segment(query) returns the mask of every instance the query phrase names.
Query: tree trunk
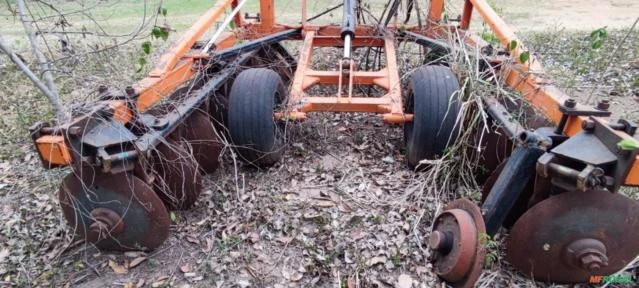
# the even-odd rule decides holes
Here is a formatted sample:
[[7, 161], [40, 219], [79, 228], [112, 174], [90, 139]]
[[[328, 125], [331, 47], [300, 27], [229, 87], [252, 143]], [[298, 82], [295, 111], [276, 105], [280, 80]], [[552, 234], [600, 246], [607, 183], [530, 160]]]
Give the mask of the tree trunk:
[[[59, 121], [63, 122], [68, 119], [66, 109], [62, 106], [54, 81], [53, 75], [51, 71], [46, 57], [39, 48], [37, 40], [31, 28], [31, 24], [27, 16], [27, 12], [24, 0], [16, 0], [17, 8], [17, 12], [23, 25], [32, 49], [41, 69], [43, 78], [44, 78], [48, 92], [43, 91], [57, 111], [56, 112]], [[14, 61], [22, 70], [26, 73], [24, 69]], [[27, 69], [28, 67], [22, 63]]]
[[56, 111], [58, 121], [63, 122], [68, 119], [68, 115], [66, 114], [66, 110], [62, 105], [57, 94], [53, 93], [29, 68], [21, 59], [17, 54], [13, 52], [0, 35], [0, 50], [9, 56], [10, 60], [37, 86], [45, 95]]

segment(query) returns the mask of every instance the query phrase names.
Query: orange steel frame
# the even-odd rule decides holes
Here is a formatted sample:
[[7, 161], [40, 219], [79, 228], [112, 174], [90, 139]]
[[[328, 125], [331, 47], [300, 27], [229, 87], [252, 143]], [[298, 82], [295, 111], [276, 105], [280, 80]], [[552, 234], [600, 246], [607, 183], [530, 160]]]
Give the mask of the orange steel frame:
[[[290, 97], [288, 103], [289, 116], [298, 119], [305, 119], [307, 112], [327, 111], [336, 112], [368, 112], [381, 114], [384, 121], [391, 123], [402, 123], [412, 120], [412, 115], [404, 114], [402, 102], [400, 82], [396, 60], [395, 40], [390, 35], [382, 38], [374, 37], [371, 31], [359, 30], [352, 45], [353, 48], [362, 47], [383, 47], [386, 54], [386, 67], [378, 71], [355, 71], [355, 64], [353, 60], [336, 63], [339, 69], [335, 71], [320, 71], [310, 68], [314, 47], [334, 47], [344, 45], [337, 31], [323, 31], [315, 27], [304, 27], [304, 37], [297, 68], [292, 83]], [[374, 85], [383, 89], [387, 92], [384, 96], [377, 98], [369, 97], [353, 96], [353, 85]], [[322, 97], [307, 95], [306, 91], [316, 85], [338, 85], [338, 91], [336, 97]], [[346, 88], [347, 92], [343, 93], [342, 88]]]
[[[383, 47], [386, 54], [386, 67], [379, 71], [355, 71], [353, 62], [338, 63], [339, 71], [319, 71], [310, 68], [313, 47], [339, 47], [343, 45], [340, 35], [341, 27], [334, 25], [318, 26], [306, 24], [306, 0], [302, 0], [302, 25], [287, 25], [275, 23], [275, 0], [260, 0], [260, 21], [244, 19], [239, 12], [234, 20], [237, 27], [241, 27], [241, 33], [225, 33], [216, 43], [217, 50], [233, 46], [241, 39], [249, 40], [293, 28], [302, 29], [303, 41], [298, 64], [291, 86], [288, 115], [292, 118], [304, 119], [307, 112], [323, 111], [346, 112], [369, 112], [381, 114], [383, 121], [391, 123], [402, 123], [412, 121], [412, 115], [403, 113], [400, 82], [396, 60], [395, 37], [391, 34], [397, 32], [394, 25], [389, 26], [390, 33], [383, 37], [375, 36], [376, 27], [363, 25], [357, 27], [353, 47]], [[440, 25], [445, 0], [431, 0], [426, 28], [422, 31], [417, 27], [406, 27], [405, 29], [427, 36], [434, 37], [456, 28], [465, 38], [466, 44], [475, 45], [484, 41], [469, 33], [465, 34], [474, 11], [479, 14], [506, 47], [514, 40], [518, 42], [517, 48], [510, 52], [517, 65], [505, 71], [507, 85], [523, 94], [526, 100], [557, 125], [562, 115], [559, 106], [570, 97], [549, 84], [543, 77], [543, 67], [533, 55], [525, 64], [520, 62], [519, 55], [525, 51], [525, 47], [515, 34], [484, 0], [466, 0], [459, 27]], [[136, 105], [138, 111], [146, 110], [195, 75], [201, 60], [208, 57], [192, 50], [193, 46], [229, 8], [235, 8], [239, 0], [218, 0], [214, 7], [209, 10], [187, 31], [170, 51], [162, 56], [158, 65], [149, 75], [134, 86], [136, 92], [139, 96]], [[69, 164], [68, 150], [60, 136], [55, 136], [36, 140], [42, 158], [52, 160], [59, 165]], [[384, 89], [388, 93], [378, 98], [354, 96], [352, 92], [353, 85], [374, 85]], [[110, 101], [109, 105], [114, 109], [114, 118], [123, 123], [129, 122], [133, 114], [124, 101]], [[338, 85], [338, 95], [331, 97], [317, 97], [305, 94], [307, 90], [314, 85]], [[569, 137], [581, 132], [581, 123], [587, 118], [576, 116], [569, 119], [564, 130]], [[630, 172], [625, 180], [626, 185], [639, 186], [639, 157], [636, 158]], [[620, 137], [637, 141], [632, 136], [617, 131]], [[341, 86], [346, 86], [348, 92], [343, 96]], [[57, 151], [54, 155], [41, 151]], [[273, 117], [285, 117], [280, 112]]]

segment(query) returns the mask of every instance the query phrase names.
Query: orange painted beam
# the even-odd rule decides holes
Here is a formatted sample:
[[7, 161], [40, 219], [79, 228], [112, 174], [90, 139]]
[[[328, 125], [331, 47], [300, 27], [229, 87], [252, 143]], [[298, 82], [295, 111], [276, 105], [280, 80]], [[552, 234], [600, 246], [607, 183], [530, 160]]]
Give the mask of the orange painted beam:
[[427, 30], [431, 30], [436, 27], [440, 24], [441, 19], [444, 9], [444, 0], [432, 0], [431, 2], [430, 0], [430, 5], [428, 17], [427, 22]]
[[368, 112], [382, 113], [386, 113], [390, 112], [389, 106], [391, 103], [391, 99], [387, 96], [377, 98], [365, 97], [304, 97], [304, 104], [300, 110], [303, 112]]
[[[517, 48], [510, 51], [511, 56], [515, 61], [518, 64], [506, 71], [506, 84], [510, 87], [515, 89], [521, 92], [526, 100], [540, 111], [550, 120], [556, 124], [559, 123], [562, 114], [559, 108], [570, 97], [552, 85], [547, 85], [547, 81], [536, 75], [543, 75], [544, 71], [542, 66], [538, 60], [532, 54], [526, 63], [520, 62], [520, 56], [526, 49], [522, 42], [490, 6], [485, 0], [469, 0], [472, 4], [472, 6], [481, 16], [498, 38], [504, 47], [508, 47], [512, 41], [517, 41]], [[569, 118], [566, 124], [565, 133], [569, 136], [573, 136], [582, 131], [582, 122], [588, 119], [587, 117], [579, 116]], [[634, 162], [629, 174], [624, 181], [626, 185], [639, 186], [639, 157], [637, 157]], [[621, 137], [627, 139], [637, 139], [619, 131]], [[467, 38], [469, 43], [477, 43], [477, 40], [471, 37]]]
[[137, 111], [143, 111], [154, 105], [158, 101], [170, 93], [183, 83], [189, 80], [195, 74], [195, 70], [193, 69], [194, 61], [192, 58], [177, 65], [176, 69], [170, 70], [161, 77], [147, 77], [138, 82], [135, 87], [138, 92], [139, 90], [139, 97], [137, 101]]
[[267, 29], [272, 28], [275, 24], [274, 0], [260, 0], [260, 22], [263, 29]]
[[[353, 84], [358, 85], [376, 85], [384, 89], [389, 90], [386, 68], [379, 71], [353, 71]], [[322, 71], [310, 70], [306, 72], [304, 83], [301, 87], [305, 90], [317, 84], [338, 85], [340, 72], [338, 71]]]
[[401, 90], [401, 81], [399, 75], [399, 69], [397, 64], [395, 44], [395, 40], [393, 35], [387, 34], [385, 40], [385, 44], [384, 49], [386, 61], [386, 68], [388, 83], [388, 94], [391, 99], [391, 114], [400, 115], [404, 115], [403, 108], [403, 102]]
[[307, 70], [311, 63], [313, 51], [313, 43], [315, 35], [315, 31], [305, 31], [304, 41], [299, 53], [300, 53], [297, 69], [296, 69], [292, 83], [290, 97], [289, 105], [293, 105], [292, 110], [295, 110], [295, 106], [299, 104], [304, 96], [304, 90], [303, 86]]
[[210, 9], [188, 30], [184, 33], [182, 37], [178, 40], [176, 45], [171, 48], [168, 52], [161, 57], [158, 65], [150, 74], [149, 76], [160, 77], [172, 70], [178, 62], [192, 47], [197, 40], [212, 27], [217, 20], [231, 4], [234, 0], [218, 0], [215, 5], [215, 6]]
[[[351, 41], [351, 46], [355, 48], [360, 47], [384, 47], [384, 39], [379, 37], [363, 36], [359, 36]], [[314, 40], [314, 47], [343, 47], [344, 44], [342, 39], [338, 36], [316, 36]]]

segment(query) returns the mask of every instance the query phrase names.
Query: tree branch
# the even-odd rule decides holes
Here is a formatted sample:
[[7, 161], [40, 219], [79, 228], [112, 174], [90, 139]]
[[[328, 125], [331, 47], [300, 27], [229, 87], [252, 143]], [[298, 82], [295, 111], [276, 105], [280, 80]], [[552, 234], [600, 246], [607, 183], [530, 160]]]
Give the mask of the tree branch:
[[[47, 91], [45, 91], [36, 83], [49, 99], [50, 103], [55, 107], [58, 116], [58, 120], [62, 122], [67, 121], [66, 109], [61, 104], [57, 90], [54, 81], [53, 75], [49, 67], [48, 61], [46, 57], [39, 48], [38, 45], [37, 40], [32, 30], [26, 14], [26, 8], [24, 0], [16, 0], [17, 8], [17, 12], [23, 25], [32, 49], [42, 71], [42, 75], [46, 83]], [[29, 76], [24, 67], [32, 74], [33, 74], [23, 62], [21, 61], [18, 63], [14, 61], [19, 68]], [[19, 63], [23, 64], [24, 68], [19, 65]], [[12, 55], [7, 52], [3, 49], [8, 55]], [[7, 45], [3, 45], [8, 49]], [[37, 80], [42, 83], [40, 79]], [[35, 82], [33, 78], [31, 80]]]
[[0, 34], [0, 50], [9, 56], [10, 60], [37, 86], [49, 100], [52, 105], [56, 111], [57, 118], [60, 122], [64, 122], [68, 119], [68, 115], [66, 114], [66, 110], [61, 103], [57, 94], [55, 94], [37, 77], [21, 59], [16, 53], [14, 53], [4, 40]]

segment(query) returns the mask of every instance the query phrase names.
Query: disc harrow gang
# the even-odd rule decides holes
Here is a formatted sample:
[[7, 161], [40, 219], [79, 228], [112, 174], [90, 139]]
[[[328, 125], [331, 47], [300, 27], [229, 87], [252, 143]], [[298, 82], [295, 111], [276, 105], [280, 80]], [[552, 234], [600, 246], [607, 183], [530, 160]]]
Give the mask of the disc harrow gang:
[[207, 174], [212, 173], [219, 167], [219, 158], [222, 149], [222, 145], [210, 120], [208, 114], [202, 111], [196, 111], [188, 118], [180, 129], [184, 130], [185, 143], [190, 146], [193, 155], [203, 173]]
[[[64, 216], [74, 232], [99, 248], [113, 250], [153, 250], [168, 237], [168, 209], [187, 209], [196, 205], [205, 177], [213, 177], [227, 142], [235, 158], [261, 168], [278, 164], [286, 147], [285, 124], [303, 121], [313, 112], [352, 112], [377, 114], [382, 122], [403, 125], [408, 168], [430, 169], [431, 160], [446, 155], [451, 162], [457, 160], [450, 147], [468, 147], [468, 154], [479, 162], [476, 181], [484, 184], [481, 207], [466, 199], [453, 201], [434, 220], [429, 241], [435, 273], [455, 287], [472, 287], [482, 273], [486, 240], [508, 230], [506, 260], [524, 275], [543, 281], [563, 283], [585, 282], [593, 275], [605, 276], [620, 270], [639, 254], [639, 203], [619, 193], [621, 186], [639, 186], [639, 142], [635, 133], [638, 125], [625, 119], [613, 121], [606, 101], [595, 106], [583, 105], [548, 84], [539, 61], [532, 55], [521, 57], [528, 50], [484, 0], [466, 0], [460, 19], [452, 22], [444, 13], [444, 0], [429, 1], [428, 18], [418, 25], [396, 23], [400, 1], [393, 1], [377, 24], [359, 24], [360, 1], [344, 0], [342, 26], [312, 24], [320, 15], [307, 18], [304, 0], [301, 23], [277, 24], [273, 0], [261, 0], [258, 17], [243, 17], [240, 11], [246, 1], [220, 0], [160, 59], [159, 64], [145, 79], [127, 88], [99, 87], [100, 100], [88, 108], [78, 109], [67, 123], [36, 123], [30, 130], [39, 155], [46, 168], [69, 166], [73, 172], [62, 181], [59, 198]], [[460, 132], [469, 126], [465, 101], [472, 93], [472, 79], [455, 71], [448, 55], [457, 49], [454, 45], [467, 45], [478, 52], [467, 55], [478, 62], [481, 75], [503, 75], [484, 79], [518, 92], [523, 96], [515, 101], [482, 96], [478, 107], [487, 126], [474, 132], [473, 143], [460, 143]], [[437, 59], [417, 68], [407, 77], [400, 77], [397, 60], [400, 40], [421, 46]], [[502, 46], [486, 43], [469, 29], [473, 13], [478, 14], [497, 37]], [[313, 65], [313, 52], [324, 47], [342, 49], [341, 57], [328, 65]], [[362, 47], [377, 54], [375, 68], [359, 61]], [[280, 42], [300, 40], [297, 59]], [[218, 21], [222, 21], [210, 39], [201, 39]], [[369, 95], [363, 87], [372, 87], [382, 95]], [[223, 33], [231, 26], [239, 27], [232, 33]], [[452, 45], [446, 40], [462, 36]], [[526, 116], [521, 124], [515, 113]], [[311, 67], [330, 67], [327, 71]]]
[[102, 249], [123, 251], [132, 250], [152, 250], [161, 245], [168, 236], [170, 222], [167, 210], [160, 199], [149, 186], [135, 176], [125, 173], [114, 175], [97, 175], [84, 168], [82, 175], [70, 174], [64, 179], [59, 192], [59, 198], [64, 216], [75, 233]]
[[154, 188], [159, 197], [162, 199], [169, 209], [175, 209], [182, 210], [190, 208], [196, 201], [202, 190], [202, 178], [198, 167], [198, 163], [194, 158], [192, 151], [186, 145], [186, 141], [169, 139], [166, 144], [159, 145], [155, 154], [153, 168], [155, 179], [154, 184]]

